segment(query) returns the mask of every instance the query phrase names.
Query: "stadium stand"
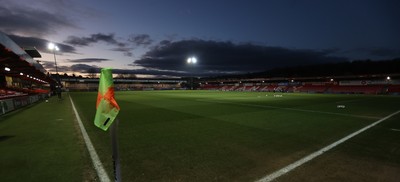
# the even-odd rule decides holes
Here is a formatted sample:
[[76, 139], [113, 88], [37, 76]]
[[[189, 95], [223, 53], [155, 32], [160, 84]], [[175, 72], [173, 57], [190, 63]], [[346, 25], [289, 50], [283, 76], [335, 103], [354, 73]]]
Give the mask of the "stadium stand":
[[33, 59], [35, 57], [41, 57], [40, 53], [34, 48], [29, 48], [23, 49], [19, 46], [4, 33], [0, 32], [0, 114], [4, 114], [11, 111], [36, 102], [47, 97], [50, 90], [50, 85], [54, 83], [54, 80], [45, 74], [46, 70], [38, 62]]
[[400, 85], [389, 85], [387, 89], [387, 93], [396, 94], [400, 94]]
[[[206, 84], [200, 85], [199, 89], [208, 90], [235, 91], [246, 91], [269, 92], [289, 92], [312, 93], [321, 93], [344, 94], [400, 94], [400, 80], [390, 80], [390, 82], [383, 77], [377, 80], [357, 80], [358, 76], [354, 76], [336, 82], [328, 81], [324, 78], [318, 80], [317, 78], [310, 81], [301, 81], [294, 83], [288, 79], [282, 79], [281, 82], [276, 83], [276, 81], [271, 83], [265, 82], [259, 83], [259, 79], [251, 83], [251, 80], [244, 80], [240, 81], [236, 80], [233, 82], [242, 82], [246, 81], [246, 85], [238, 84], [234, 86], [230, 83], [216, 85], [210, 84]], [[222, 81], [218, 81], [219, 83], [223, 83]], [[208, 82], [212, 82], [210, 79]]]
[[347, 93], [366, 94], [378, 94], [383, 93], [383, 90], [384, 86], [382, 85], [344, 85], [346, 86], [340, 85], [337, 85], [330, 87], [328, 90], [329, 93]]
[[325, 93], [329, 87], [325, 85], [302, 85], [304, 86], [292, 87], [294, 88], [293, 90], [294, 92], [298, 92], [315, 93]]

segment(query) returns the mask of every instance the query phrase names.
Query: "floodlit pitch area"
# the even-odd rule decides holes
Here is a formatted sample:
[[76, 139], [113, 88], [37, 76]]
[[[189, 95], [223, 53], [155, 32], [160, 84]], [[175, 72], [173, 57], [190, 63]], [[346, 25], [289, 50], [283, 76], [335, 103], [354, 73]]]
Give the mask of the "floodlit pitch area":
[[[256, 181], [314, 152], [319, 150], [364, 127], [400, 110], [400, 96], [339, 95], [248, 92], [195, 91], [137, 91], [135, 92], [116, 92], [116, 99], [121, 108], [120, 114], [119, 137], [122, 177], [123, 181]], [[93, 179], [93, 169], [86, 169], [92, 165], [77, 126], [67, 93], [63, 101], [59, 102], [54, 99], [11, 114], [0, 121], [1, 176], [7, 179], [31, 179], [24, 175], [27, 169], [37, 170], [40, 175], [30, 174], [37, 178], [55, 175], [68, 176], [77, 176], [76, 179]], [[275, 180], [279, 181], [397, 181], [400, 177], [400, 113], [346, 141]], [[95, 127], [93, 123], [97, 93], [70, 93], [90, 138], [109, 176], [112, 177], [112, 168], [110, 134]], [[55, 155], [54, 148], [59, 146], [66, 146], [59, 150], [59, 155]], [[50, 141], [41, 141], [52, 136], [57, 138]], [[39, 113], [40, 108], [46, 108], [46, 113]], [[57, 121], [62, 116], [69, 121]], [[41, 119], [30, 121], [39, 115]], [[44, 137], [40, 137], [40, 133], [46, 133]], [[60, 110], [56, 104], [63, 105]], [[36, 145], [44, 142], [47, 145]], [[27, 145], [31, 146], [27, 149], [23, 149]], [[20, 121], [18, 117], [26, 118]], [[43, 160], [48, 160], [47, 166]], [[41, 168], [35, 169], [38, 164]]]
[[[347, 135], [400, 109], [400, 98], [383, 96], [334, 95], [284, 94], [235, 92], [191, 91], [156, 91], [154, 92], [117, 92], [116, 98], [121, 108], [120, 118], [120, 150], [123, 179], [141, 181], [157, 180], [178, 181], [251, 181], [256, 180], [336, 141]], [[399, 117], [397, 115], [370, 129], [279, 179], [290, 181], [300, 178], [306, 181], [332, 179], [377, 180], [398, 179], [400, 172], [400, 132], [392, 129], [400, 129]], [[93, 127], [94, 107], [97, 93], [71, 93], [75, 103], [102, 161], [107, 169], [111, 172], [111, 152], [109, 134]]]

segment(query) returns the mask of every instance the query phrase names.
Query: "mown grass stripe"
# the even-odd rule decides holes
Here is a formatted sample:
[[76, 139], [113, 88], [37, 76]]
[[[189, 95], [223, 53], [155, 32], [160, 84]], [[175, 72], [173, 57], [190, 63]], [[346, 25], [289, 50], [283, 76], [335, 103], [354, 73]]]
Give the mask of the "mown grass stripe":
[[101, 162], [93, 145], [88, 135], [84, 126], [78, 113], [76, 109], [73, 101], [71, 97], [72, 96], [69, 96], [72, 106], [74, 112], [80, 128], [82, 134], [87, 148], [95, 169], [98, 177], [101, 182], [109, 182], [111, 181], [104, 168]]
[[214, 103], [227, 104], [237, 105], [255, 107], [269, 108], [278, 109], [289, 110], [293, 111], [306, 112], [316, 113], [323, 114], [335, 115], [342, 116], [353, 117], [362, 118], [375, 119], [379, 119], [378, 117], [368, 116], [361, 115], [347, 114], [331, 112], [321, 111], [312, 110], [302, 109], [293, 108], [283, 107], [272, 106], [264, 105], [252, 104], [238, 103], [222, 101], [211, 101], [198, 99], [197, 101], [204, 102]]
[[400, 113], [400, 110], [397, 111], [371, 124], [357, 131], [352, 133], [341, 139], [317, 151], [295, 162], [284, 167], [279, 170], [264, 177], [256, 181], [259, 182], [268, 182], [273, 180], [291, 171], [296, 168], [313, 159], [319, 156], [333, 148], [342, 143], [359, 134], [376, 125], [382, 122], [399, 113]]

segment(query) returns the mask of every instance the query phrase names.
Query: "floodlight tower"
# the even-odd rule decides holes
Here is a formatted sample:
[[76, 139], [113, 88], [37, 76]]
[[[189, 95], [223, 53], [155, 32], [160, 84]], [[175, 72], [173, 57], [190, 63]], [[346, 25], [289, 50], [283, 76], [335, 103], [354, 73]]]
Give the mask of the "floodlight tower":
[[53, 43], [49, 43], [48, 45], [48, 49], [53, 51], [55, 65], [56, 71], [56, 82], [57, 80], [56, 88], [56, 92], [58, 96], [59, 99], [61, 99], [61, 82], [59, 77], [57, 63], [56, 59], [56, 55], [55, 52], [60, 50], [59, 49], [58, 46]]
[[[191, 65], [195, 65], [197, 62], [197, 58], [193, 56], [191, 58], [190, 56], [187, 60], [187, 64]], [[191, 90], [193, 90], [193, 76], [191, 76]]]
[[58, 75], [58, 71], [56, 57], [55, 51], [59, 51], [59, 50], [58, 46], [53, 43], [49, 43], [48, 45], [48, 49], [53, 51], [55, 66], [56, 70], [56, 74]]

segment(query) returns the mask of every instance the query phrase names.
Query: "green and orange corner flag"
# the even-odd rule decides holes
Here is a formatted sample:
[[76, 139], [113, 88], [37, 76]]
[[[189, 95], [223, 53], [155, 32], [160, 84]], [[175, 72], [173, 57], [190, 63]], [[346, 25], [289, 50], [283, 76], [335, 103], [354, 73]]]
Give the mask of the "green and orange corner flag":
[[95, 125], [105, 131], [109, 128], [118, 114], [120, 109], [114, 97], [114, 87], [111, 68], [102, 68], [99, 83], [98, 93], [96, 107], [97, 111], [96, 112], [94, 123]]

